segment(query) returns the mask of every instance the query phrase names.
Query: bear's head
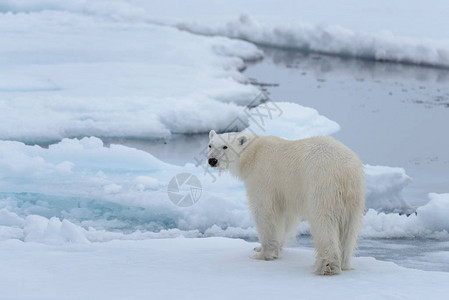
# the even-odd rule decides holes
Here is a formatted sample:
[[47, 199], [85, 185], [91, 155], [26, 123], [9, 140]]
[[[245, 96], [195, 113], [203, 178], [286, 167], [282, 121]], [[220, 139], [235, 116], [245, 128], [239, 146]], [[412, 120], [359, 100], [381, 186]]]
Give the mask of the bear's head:
[[209, 134], [210, 142], [209, 140], [208, 161], [209, 166], [222, 170], [229, 170], [236, 175], [237, 167], [244, 151], [249, 145], [253, 137], [247, 134], [237, 132], [218, 134], [212, 129]]

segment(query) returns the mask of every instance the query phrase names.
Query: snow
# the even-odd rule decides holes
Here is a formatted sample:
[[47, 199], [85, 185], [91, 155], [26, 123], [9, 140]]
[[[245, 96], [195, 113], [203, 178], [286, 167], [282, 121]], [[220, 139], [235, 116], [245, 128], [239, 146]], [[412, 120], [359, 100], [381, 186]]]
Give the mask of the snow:
[[250, 41], [262, 45], [302, 51], [334, 55], [345, 57], [353, 57], [374, 60], [442, 67], [449, 67], [449, 41], [437, 41], [416, 39], [395, 36], [389, 32], [384, 32], [373, 34], [361, 33], [339, 26], [328, 26], [299, 23], [282, 24], [268, 25], [243, 14], [237, 19], [215, 26], [199, 23], [180, 22], [177, 26], [191, 32], [209, 35], [220, 35]]
[[446, 30], [449, 24], [446, 17], [449, 9], [444, 0], [433, 0], [424, 2], [394, 1], [381, 0], [374, 3], [369, 1], [344, 0], [333, 3], [325, 0], [313, 1], [300, 0], [266, 1], [247, 0], [243, 1], [216, 1], [194, 0], [184, 4], [174, 0], [152, 1], [133, 0], [131, 1], [113, 1], [108, 6], [102, 5], [101, 1], [43, 1], [38, 4], [34, 1], [8, 2], [3, 6], [3, 10], [21, 11], [41, 11], [45, 9], [62, 10], [85, 13], [121, 21], [140, 22], [164, 24], [197, 33], [209, 35], [220, 35], [242, 39], [264, 45], [343, 56], [349, 56], [376, 60], [449, 67], [449, 41]]
[[263, 135], [273, 135], [292, 140], [300, 139], [313, 136], [322, 135], [330, 135], [340, 130], [340, 126], [335, 122], [321, 115], [314, 109], [287, 102], [266, 102], [252, 109], [248, 110], [249, 127], [244, 131], [252, 134]]
[[382, 166], [377, 166], [365, 165], [367, 193], [366, 207], [374, 209], [378, 211], [389, 213], [402, 213], [409, 214], [414, 212], [414, 210], [404, 199], [402, 195], [402, 190], [413, 180], [406, 174], [404, 169]]
[[447, 219], [447, 215], [449, 211], [449, 194], [438, 194], [430, 193], [429, 196], [430, 201], [426, 204], [417, 208], [416, 213], [407, 217], [403, 215], [379, 213], [372, 209], [368, 210], [364, 219], [363, 232], [363, 236], [369, 238], [403, 238], [430, 237], [436, 239], [447, 239], [449, 236], [449, 223]]
[[449, 232], [449, 220], [447, 217], [449, 213], [449, 194], [441, 194], [429, 193], [430, 202], [423, 206], [418, 208], [417, 212], [419, 216], [420, 221], [425, 228], [430, 228], [436, 231], [444, 231]]
[[35, 215], [30, 215], [25, 219], [24, 234], [24, 242], [40, 242], [48, 244], [75, 243], [87, 243], [89, 242], [85, 235], [85, 231], [81, 228], [66, 220], [65, 219], [61, 221], [55, 217], [48, 219], [47, 218]]
[[249, 103], [261, 93], [257, 88], [246, 83], [246, 79], [238, 70], [244, 67], [244, 61], [262, 57], [262, 52], [253, 45], [246, 42], [220, 37], [202, 37], [171, 28], [142, 23], [116, 22], [84, 15], [65, 12], [44, 11], [39, 13], [23, 14], [0, 13], [0, 33], [2, 37], [0, 52], [2, 67], [0, 74], [0, 117], [2, 124], [0, 131], [0, 139], [40, 142], [56, 141], [63, 138], [95, 135], [103, 137], [165, 138], [174, 133], [191, 133], [206, 132], [213, 128], [221, 131], [237, 116], [245, 120], [242, 105]]
[[2, 291], [2, 298], [9, 299], [194, 299], [239, 299], [250, 296], [259, 299], [271, 299], [275, 297], [321, 299], [328, 296], [330, 290], [336, 299], [345, 299], [349, 293], [352, 297], [367, 299], [422, 299], [431, 295], [431, 299], [446, 299], [449, 274], [440, 272], [427, 272], [399, 267], [392, 263], [376, 261], [372, 258], [361, 257], [355, 259], [353, 265], [355, 269], [333, 277], [319, 277], [313, 274], [314, 254], [312, 250], [287, 248], [282, 251], [280, 259], [271, 262], [254, 260], [249, 258], [256, 244], [236, 239], [216, 238], [193, 239], [183, 238], [157, 239], [139, 241], [115, 241], [85, 245], [50, 246], [34, 243], [25, 243], [15, 240], [3, 242], [0, 250], [0, 254], [3, 259], [0, 275], [0, 287]]

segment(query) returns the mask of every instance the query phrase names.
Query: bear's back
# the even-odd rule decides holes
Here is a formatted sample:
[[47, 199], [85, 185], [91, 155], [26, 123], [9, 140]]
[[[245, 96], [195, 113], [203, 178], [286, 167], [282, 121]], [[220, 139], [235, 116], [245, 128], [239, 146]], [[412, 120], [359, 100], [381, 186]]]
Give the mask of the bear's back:
[[[284, 176], [295, 176], [304, 175], [304, 170], [314, 173], [339, 169], [353, 168], [362, 169], [363, 165], [357, 155], [351, 150], [343, 144], [331, 137], [327, 136], [319, 136], [291, 141], [272, 136], [264, 136], [259, 139], [256, 161], [260, 168], [259, 172], [268, 172]], [[300, 169], [300, 173], [295, 171]]]

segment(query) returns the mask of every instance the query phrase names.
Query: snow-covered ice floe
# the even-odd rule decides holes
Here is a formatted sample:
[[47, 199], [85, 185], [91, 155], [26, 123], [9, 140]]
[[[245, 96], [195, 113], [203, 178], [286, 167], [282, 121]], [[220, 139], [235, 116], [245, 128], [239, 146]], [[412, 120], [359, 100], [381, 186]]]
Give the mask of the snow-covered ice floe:
[[245, 67], [244, 61], [259, 59], [264, 55], [256, 46], [247, 42], [221, 37], [203, 37], [172, 28], [139, 22], [118, 22], [109, 19], [64, 11], [51, 11], [52, 6], [46, 3], [50, 10], [36, 13], [0, 13], [0, 54], [2, 67], [0, 71], [0, 139], [33, 142], [57, 141], [65, 137], [87, 136], [141, 138], [150, 139], [167, 137], [174, 133], [190, 133], [207, 132], [212, 128], [223, 131], [236, 116], [247, 122], [243, 107], [258, 97], [261, 92], [254, 86], [249, 84], [239, 70]]
[[254, 108], [245, 110], [248, 117], [248, 127], [243, 131], [250, 134], [263, 135], [272, 135], [291, 140], [301, 139], [313, 136], [330, 135], [340, 130], [339, 124], [319, 114], [318, 110], [293, 103], [283, 102], [265, 102]]
[[[217, 236], [255, 238], [256, 234], [247, 206], [244, 185], [226, 173], [212, 172], [203, 165], [188, 164], [182, 167], [164, 163], [148, 153], [119, 145], [104, 146], [100, 139], [93, 137], [80, 139], [65, 139], [47, 148], [9, 141], [0, 141], [0, 239], [15, 238], [26, 241], [38, 241], [46, 243], [77, 242], [84, 243], [117, 239], [138, 239], [160, 237], [188, 236], [192, 237]], [[410, 179], [402, 169], [394, 168], [366, 166], [367, 198], [367, 208], [372, 208], [366, 214], [363, 235], [369, 237], [420, 237], [435, 236], [446, 237], [449, 230], [449, 223], [444, 221], [449, 211], [449, 195], [431, 195], [431, 202], [417, 209], [417, 214], [409, 216], [383, 213], [410, 209], [401, 197], [401, 192]], [[168, 200], [167, 187], [174, 176], [181, 173], [188, 173], [197, 176], [202, 186], [201, 197], [193, 206], [181, 207]], [[308, 232], [306, 224], [301, 232]]]
[[296, 22], [287, 24], [267, 24], [256, 19], [244, 14], [235, 20], [212, 25], [208, 23], [194, 22], [177, 22], [177, 27], [191, 32], [209, 35], [220, 35], [249, 41], [261, 45], [301, 51], [373, 60], [441, 67], [449, 68], [449, 42], [417, 39], [396, 36], [389, 32], [383, 32], [375, 34], [361, 33], [339, 26], [327, 26]]
[[0, 251], [2, 259], [2, 270], [0, 274], [0, 285], [3, 299], [136, 299], [241, 299], [245, 298], [272, 299], [281, 296], [290, 299], [324, 299], [331, 293], [334, 299], [345, 299], [349, 296], [358, 299], [447, 299], [447, 285], [449, 274], [441, 272], [428, 272], [400, 267], [390, 262], [382, 262], [368, 257], [356, 257], [353, 262], [354, 270], [344, 272], [338, 276], [324, 278], [313, 275], [314, 252], [310, 249], [285, 248], [280, 259], [269, 262], [249, 259], [252, 250], [257, 244], [236, 239], [218, 238], [193, 239], [176, 238], [135, 241], [115, 241], [85, 245], [51, 246], [14, 240], [3, 242]]
[[[153, 23], [173, 26], [191, 32], [207, 35], [220, 35], [245, 40], [263, 45], [311, 52], [315, 52], [347, 57], [444, 67], [449, 67], [449, 42], [445, 28], [449, 26], [447, 19], [448, 9], [445, 0], [432, 0], [424, 2], [394, 1], [381, 0], [374, 3], [368, 1], [342, 0], [335, 3], [323, 0], [312, 1], [300, 0], [264, 1], [251, 0], [239, 1], [213, 2], [202, 0], [194, 0], [183, 3], [175, 0], [159, 0], [149, 1], [133, 0], [129, 1], [121, 0], [110, 1], [107, 6], [98, 1], [36, 1], [29, 0], [17, 2], [10, 1], [0, 6], [0, 10], [7, 10], [17, 12], [37, 12], [45, 10], [68, 11], [75, 13], [82, 13], [120, 21]], [[418, 17], [422, 22], [415, 22]]]
[[396, 214], [379, 213], [373, 209], [368, 210], [365, 215], [363, 229], [363, 236], [369, 238], [402, 238], [425, 237], [438, 239], [440, 238], [447, 239], [449, 236], [449, 220], [447, 217], [449, 213], [449, 194], [440, 194], [430, 193], [429, 196], [430, 201], [426, 204], [417, 208], [416, 213], [407, 217]]
[[406, 174], [404, 169], [395, 167], [377, 166], [365, 165], [367, 193], [366, 205], [367, 209], [373, 209], [380, 212], [391, 213], [410, 214], [414, 212], [414, 210], [404, 199], [402, 195], [402, 190], [413, 180]]

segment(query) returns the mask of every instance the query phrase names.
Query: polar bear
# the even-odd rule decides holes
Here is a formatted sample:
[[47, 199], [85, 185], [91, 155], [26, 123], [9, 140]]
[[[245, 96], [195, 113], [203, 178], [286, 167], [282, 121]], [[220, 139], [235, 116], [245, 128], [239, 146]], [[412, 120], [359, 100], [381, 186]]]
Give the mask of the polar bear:
[[316, 253], [316, 274], [323, 275], [339, 274], [343, 270], [351, 269], [351, 263], [362, 221], [365, 205], [365, 186], [363, 166], [357, 155], [343, 144], [328, 136], [321, 136], [291, 141], [272, 136], [251, 135], [243, 133], [230, 133], [218, 134], [212, 130], [209, 135], [208, 163], [211, 167], [229, 171], [244, 182], [247, 192], [249, 207], [256, 226], [261, 246], [254, 249], [257, 253], [254, 258], [264, 260], [276, 259], [286, 240], [291, 234], [295, 234], [301, 220], [305, 220], [309, 222]]

